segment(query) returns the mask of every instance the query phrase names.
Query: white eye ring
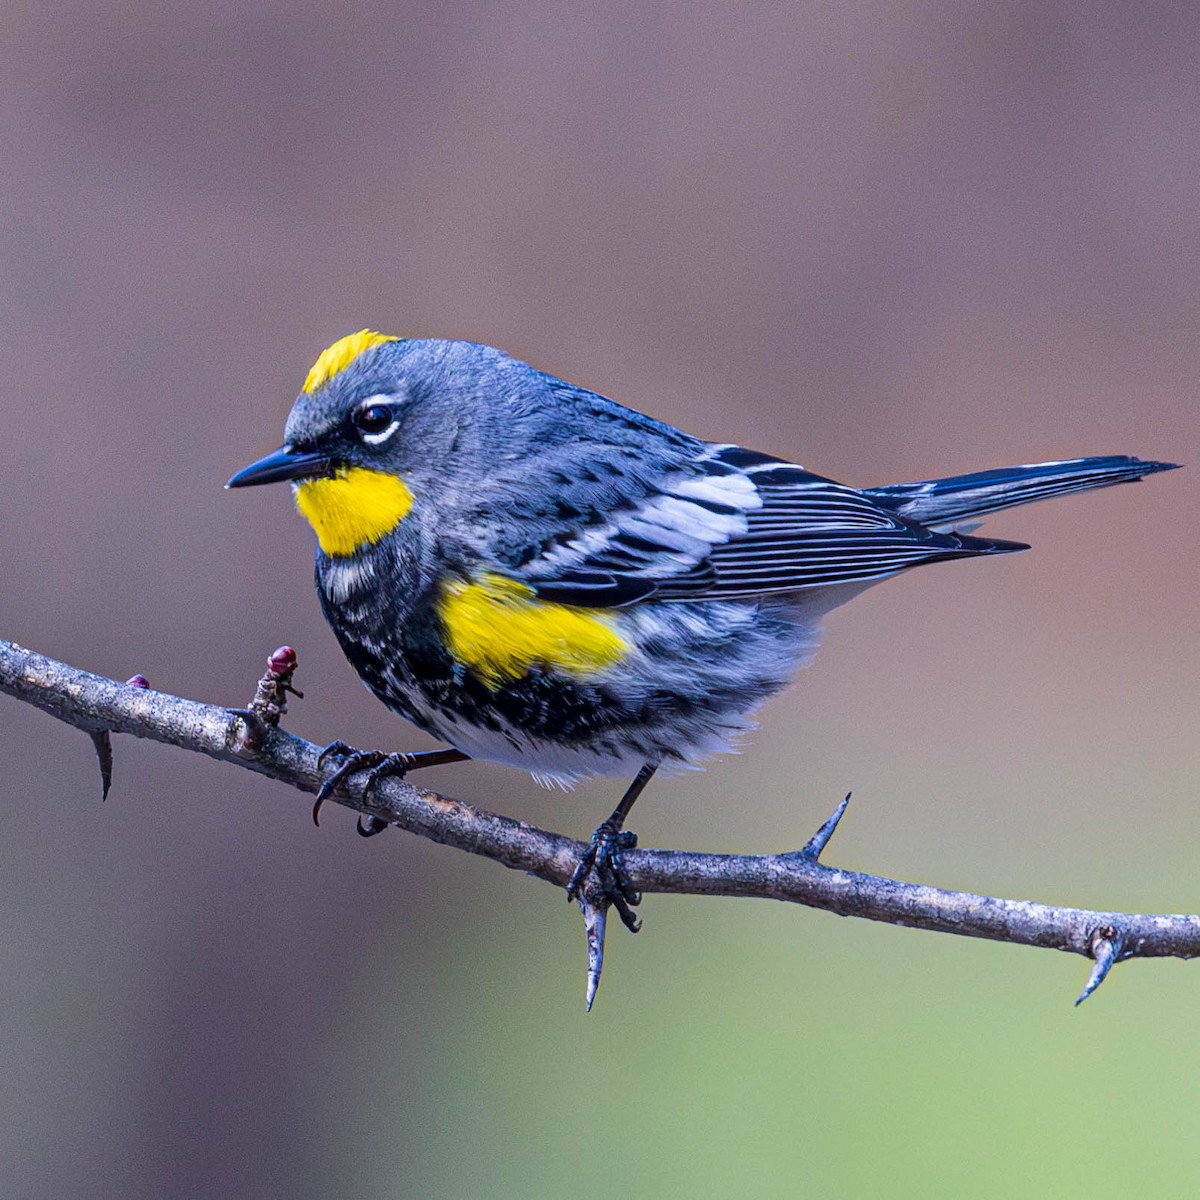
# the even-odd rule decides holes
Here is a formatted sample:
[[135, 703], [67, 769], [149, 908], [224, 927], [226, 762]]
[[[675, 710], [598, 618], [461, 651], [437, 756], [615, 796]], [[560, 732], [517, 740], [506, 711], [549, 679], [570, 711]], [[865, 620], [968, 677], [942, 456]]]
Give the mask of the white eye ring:
[[363, 433], [361, 436], [364, 442], [371, 445], [378, 445], [384, 442], [394, 434], [399, 425], [399, 421], [394, 419], [385, 429], [378, 433], [371, 434]]
[[354, 413], [353, 422], [363, 442], [373, 446], [383, 443], [394, 434], [399, 425], [399, 420], [395, 415], [395, 405], [391, 397], [380, 395], [369, 397], [363, 401]]

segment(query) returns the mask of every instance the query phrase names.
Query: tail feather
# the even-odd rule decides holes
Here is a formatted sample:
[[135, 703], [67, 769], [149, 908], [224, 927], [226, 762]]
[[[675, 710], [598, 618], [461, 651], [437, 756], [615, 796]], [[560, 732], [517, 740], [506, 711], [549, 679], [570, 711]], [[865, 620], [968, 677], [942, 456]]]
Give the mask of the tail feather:
[[938, 530], [1006, 508], [1069, 493], [1136, 481], [1149, 474], [1176, 468], [1177, 464], [1141, 460], [1130, 456], [1100, 456], [1011, 467], [945, 478], [862, 490], [879, 505], [900, 516]]

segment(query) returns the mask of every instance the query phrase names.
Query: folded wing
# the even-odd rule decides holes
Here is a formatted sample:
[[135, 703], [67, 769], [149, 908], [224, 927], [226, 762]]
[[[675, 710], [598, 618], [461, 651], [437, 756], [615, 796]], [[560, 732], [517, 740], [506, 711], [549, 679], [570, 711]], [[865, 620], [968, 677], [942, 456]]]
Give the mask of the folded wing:
[[656, 488], [635, 502], [619, 506], [593, 525], [567, 531], [520, 556], [519, 574], [543, 599], [586, 606], [618, 606], [647, 598], [669, 601], [739, 598], [881, 579], [914, 566], [940, 560], [1025, 549], [1024, 544], [936, 532], [880, 504], [869, 495], [769, 456], [734, 446], [705, 444], [686, 467], [667, 473]]

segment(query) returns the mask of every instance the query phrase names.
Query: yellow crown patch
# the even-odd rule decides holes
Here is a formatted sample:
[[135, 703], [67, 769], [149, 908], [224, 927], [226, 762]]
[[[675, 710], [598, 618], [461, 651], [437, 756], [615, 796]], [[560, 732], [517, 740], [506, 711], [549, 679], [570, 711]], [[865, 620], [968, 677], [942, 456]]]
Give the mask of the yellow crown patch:
[[322, 352], [307, 375], [302, 390], [306, 394], [315, 391], [346, 368], [363, 353], [379, 345], [400, 339], [365, 329], [339, 339]]

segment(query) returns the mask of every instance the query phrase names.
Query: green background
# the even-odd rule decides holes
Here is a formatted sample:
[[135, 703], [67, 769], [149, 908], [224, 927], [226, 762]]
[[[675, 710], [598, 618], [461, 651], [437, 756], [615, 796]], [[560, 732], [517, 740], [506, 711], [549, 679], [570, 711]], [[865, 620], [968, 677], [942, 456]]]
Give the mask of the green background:
[[[826, 859], [846, 868], [991, 894], [1141, 912], [1197, 909], [1197, 450], [1200, 11], [1193, 6], [969, 4], [361, 4], [101, 4], [9, 4], [0, 18], [0, 354], [4, 363], [0, 635], [119, 679], [141, 670], [157, 688], [244, 705], [272, 647], [290, 641], [302, 663], [289, 728], [314, 739], [405, 749], [426, 745], [362, 691], [322, 622], [311, 586], [312, 538], [282, 489], [223, 493], [228, 474], [278, 444], [289, 402], [322, 346], [359, 327], [484, 340], [707, 437], [741, 441], [864, 486], [1085, 453], [1135, 453], [1193, 464], [1144, 484], [998, 515], [986, 531], [1035, 544], [1025, 556], [933, 567], [883, 585], [832, 616], [818, 661], [766, 708], [747, 751], [649, 790], [633, 822], [645, 845], [763, 852], [801, 846], [848, 788], [856, 796]], [[0, 1194], [24, 1197], [473, 1197], [612, 1196], [1193, 1197], [1200, 1188], [1200, 974], [1177, 961], [1126, 964], [1078, 1011], [1087, 963], [1070, 956], [895, 929], [764, 902], [650, 896], [638, 938], [614, 928], [597, 1010], [585, 1017], [579, 915], [545, 884], [395, 832], [363, 843], [340, 808], [314, 830], [304, 795], [180, 752], [118, 738], [114, 792], [103, 806], [87, 739], [23, 705], [0, 701]], [[471, 763], [427, 776], [447, 793], [582, 837], [613, 804], [612, 782], [548, 793], [517, 772]]]

